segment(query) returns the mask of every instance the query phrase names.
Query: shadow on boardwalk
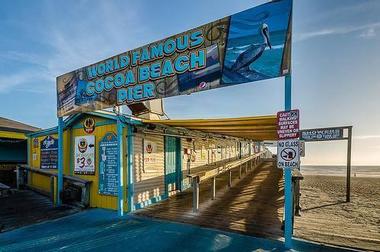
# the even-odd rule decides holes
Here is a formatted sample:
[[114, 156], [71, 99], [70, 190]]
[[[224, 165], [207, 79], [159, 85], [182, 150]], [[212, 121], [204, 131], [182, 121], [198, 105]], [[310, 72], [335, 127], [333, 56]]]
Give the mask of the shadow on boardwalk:
[[265, 162], [244, 174], [242, 179], [238, 179], [239, 173], [237, 168], [233, 173], [234, 182], [232, 188], [228, 188], [228, 174], [217, 177], [217, 196], [215, 200], [211, 200], [211, 181], [207, 181], [200, 185], [200, 208], [198, 213], [192, 213], [192, 191], [188, 190], [180, 194], [174, 196], [165, 201], [138, 211], [136, 213], [137, 215], [157, 218], [193, 224], [252, 235], [278, 238], [282, 237], [282, 232], [281, 227], [283, 211], [283, 187], [282, 170], [275, 168], [273, 162]]

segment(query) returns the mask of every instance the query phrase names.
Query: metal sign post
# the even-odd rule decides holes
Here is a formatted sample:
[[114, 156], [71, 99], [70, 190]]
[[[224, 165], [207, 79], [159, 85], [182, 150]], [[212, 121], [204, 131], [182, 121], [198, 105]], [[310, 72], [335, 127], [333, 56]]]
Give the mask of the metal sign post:
[[[290, 249], [292, 246], [292, 232], [293, 234], [292, 225], [292, 211], [293, 207], [292, 206], [293, 202], [292, 191], [292, 179], [291, 168], [287, 166], [284, 170], [285, 198], [285, 225], [284, 229], [285, 247]], [[291, 111], [291, 75], [287, 75], [285, 78], [285, 110], [289, 111], [290, 109]]]

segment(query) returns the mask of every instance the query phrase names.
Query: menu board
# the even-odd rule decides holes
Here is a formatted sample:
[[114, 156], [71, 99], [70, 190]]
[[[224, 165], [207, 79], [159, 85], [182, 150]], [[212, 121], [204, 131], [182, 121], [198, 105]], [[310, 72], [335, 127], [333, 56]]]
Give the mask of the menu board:
[[116, 134], [108, 132], [102, 139], [99, 144], [99, 194], [112, 195], [116, 196], [118, 193], [119, 180], [118, 171], [118, 161], [117, 163], [118, 155], [118, 144]]
[[41, 142], [40, 147], [41, 151], [40, 152], [40, 158], [41, 164], [40, 162], [41, 169], [57, 169], [58, 163], [58, 141], [57, 139], [50, 136], [46, 136]]

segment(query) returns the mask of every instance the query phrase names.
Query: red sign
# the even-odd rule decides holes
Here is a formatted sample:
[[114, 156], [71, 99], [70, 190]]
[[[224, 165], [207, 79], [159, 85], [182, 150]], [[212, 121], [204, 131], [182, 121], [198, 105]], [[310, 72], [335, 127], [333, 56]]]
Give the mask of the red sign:
[[289, 139], [298, 138], [299, 136], [299, 110], [297, 109], [298, 110], [282, 111], [277, 113], [277, 131], [278, 139]]

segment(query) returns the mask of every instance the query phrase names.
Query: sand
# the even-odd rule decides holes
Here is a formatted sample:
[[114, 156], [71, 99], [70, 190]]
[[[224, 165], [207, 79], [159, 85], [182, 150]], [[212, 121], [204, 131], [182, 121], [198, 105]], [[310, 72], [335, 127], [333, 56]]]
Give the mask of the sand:
[[380, 251], [380, 178], [368, 178], [358, 177], [352, 178], [351, 191], [351, 203], [345, 203], [346, 196], [345, 177], [321, 176], [307, 175], [301, 183], [301, 216], [295, 218], [295, 236], [301, 238], [315, 241], [325, 243], [368, 250], [373, 250]]

